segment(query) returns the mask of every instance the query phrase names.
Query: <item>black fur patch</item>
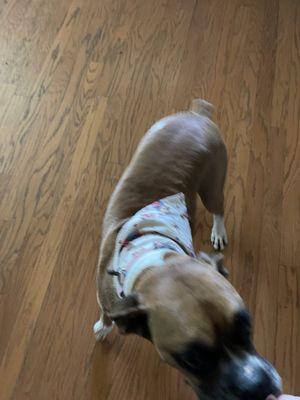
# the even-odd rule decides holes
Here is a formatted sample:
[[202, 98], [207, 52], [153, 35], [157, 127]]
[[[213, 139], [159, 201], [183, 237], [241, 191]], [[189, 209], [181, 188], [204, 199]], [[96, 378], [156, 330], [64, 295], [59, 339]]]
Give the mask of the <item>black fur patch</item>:
[[132, 316], [128, 321], [127, 329], [127, 333], [134, 333], [150, 341], [152, 341], [151, 333], [149, 328], [148, 321], [148, 317], [147, 313], [142, 313], [136, 316]]
[[233, 346], [238, 347], [244, 350], [249, 351], [253, 350], [252, 339], [252, 320], [249, 312], [245, 309], [241, 309], [241, 310], [237, 312], [235, 316], [230, 330], [226, 339], [226, 345], [229, 347]]
[[149, 328], [148, 321], [148, 316], [146, 312], [134, 312], [128, 315], [113, 318], [114, 321], [119, 328], [121, 333], [128, 334], [133, 333], [143, 337], [148, 340], [152, 341], [151, 333]]
[[189, 373], [195, 376], [200, 377], [206, 377], [211, 374], [215, 372], [218, 366], [218, 363], [221, 357], [221, 352], [218, 348], [212, 347], [202, 343], [198, 342], [194, 342], [187, 345], [184, 351], [180, 353], [171, 354], [179, 366]]
[[148, 315], [147, 311], [143, 305], [140, 297], [137, 293], [133, 293], [125, 297], [125, 296], [116, 303], [113, 310], [108, 314], [111, 319], [115, 322], [119, 329], [121, 333], [125, 334], [134, 333], [143, 337], [151, 341], [151, 334], [148, 323]]

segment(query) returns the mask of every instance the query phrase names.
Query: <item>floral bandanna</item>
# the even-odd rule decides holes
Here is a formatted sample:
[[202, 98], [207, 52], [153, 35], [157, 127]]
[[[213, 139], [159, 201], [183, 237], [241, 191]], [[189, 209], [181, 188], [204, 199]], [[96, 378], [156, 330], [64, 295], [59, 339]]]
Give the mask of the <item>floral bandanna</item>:
[[174, 252], [195, 257], [191, 232], [184, 193], [179, 193], [160, 200], [156, 201], [140, 210], [131, 217], [122, 227], [117, 236], [116, 244], [113, 261], [113, 266], [114, 283], [118, 294], [121, 297], [130, 293], [135, 282], [141, 272], [148, 268], [160, 266], [164, 265], [164, 257], [167, 253]]

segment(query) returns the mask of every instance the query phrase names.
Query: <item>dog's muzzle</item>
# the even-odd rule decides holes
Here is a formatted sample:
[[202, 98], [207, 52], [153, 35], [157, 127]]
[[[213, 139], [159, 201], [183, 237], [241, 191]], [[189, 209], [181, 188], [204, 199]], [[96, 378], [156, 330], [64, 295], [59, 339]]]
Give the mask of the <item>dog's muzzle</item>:
[[280, 396], [282, 389], [281, 378], [275, 369], [268, 361], [257, 355], [245, 354], [239, 357], [235, 356], [228, 362], [222, 366], [218, 378], [212, 383], [207, 382], [195, 388], [200, 400], [266, 400], [268, 396], [272, 395], [276, 398]]

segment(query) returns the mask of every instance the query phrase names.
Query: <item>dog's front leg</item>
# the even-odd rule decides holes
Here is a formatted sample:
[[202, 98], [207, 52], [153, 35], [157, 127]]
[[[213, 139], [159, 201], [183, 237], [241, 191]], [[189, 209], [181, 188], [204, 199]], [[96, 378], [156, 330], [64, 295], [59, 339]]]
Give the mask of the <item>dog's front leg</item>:
[[228, 244], [227, 234], [224, 221], [224, 216], [222, 215], [218, 215], [214, 214], [213, 217], [213, 225], [211, 235], [211, 240], [213, 247], [217, 250], [223, 250], [224, 246]]
[[93, 329], [95, 336], [97, 341], [103, 341], [109, 333], [113, 330], [114, 324], [110, 319], [111, 318], [107, 317], [103, 312], [99, 320], [94, 324]]

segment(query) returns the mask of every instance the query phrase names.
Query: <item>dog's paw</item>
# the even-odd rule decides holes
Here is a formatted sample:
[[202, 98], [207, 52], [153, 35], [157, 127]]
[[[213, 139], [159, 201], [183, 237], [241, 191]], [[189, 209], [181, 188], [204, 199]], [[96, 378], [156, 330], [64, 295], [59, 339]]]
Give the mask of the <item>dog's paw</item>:
[[216, 250], [223, 250], [224, 248], [228, 243], [227, 235], [226, 230], [224, 223], [224, 217], [219, 215], [214, 215], [214, 220], [211, 235], [211, 242], [213, 246]]
[[93, 331], [97, 341], [101, 341], [105, 340], [106, 336], [113, 330], [113, 324], [109, 325], [108, 326], [103, 323], [102, 319], [101, 319], [95, 323], [93, 327]]

